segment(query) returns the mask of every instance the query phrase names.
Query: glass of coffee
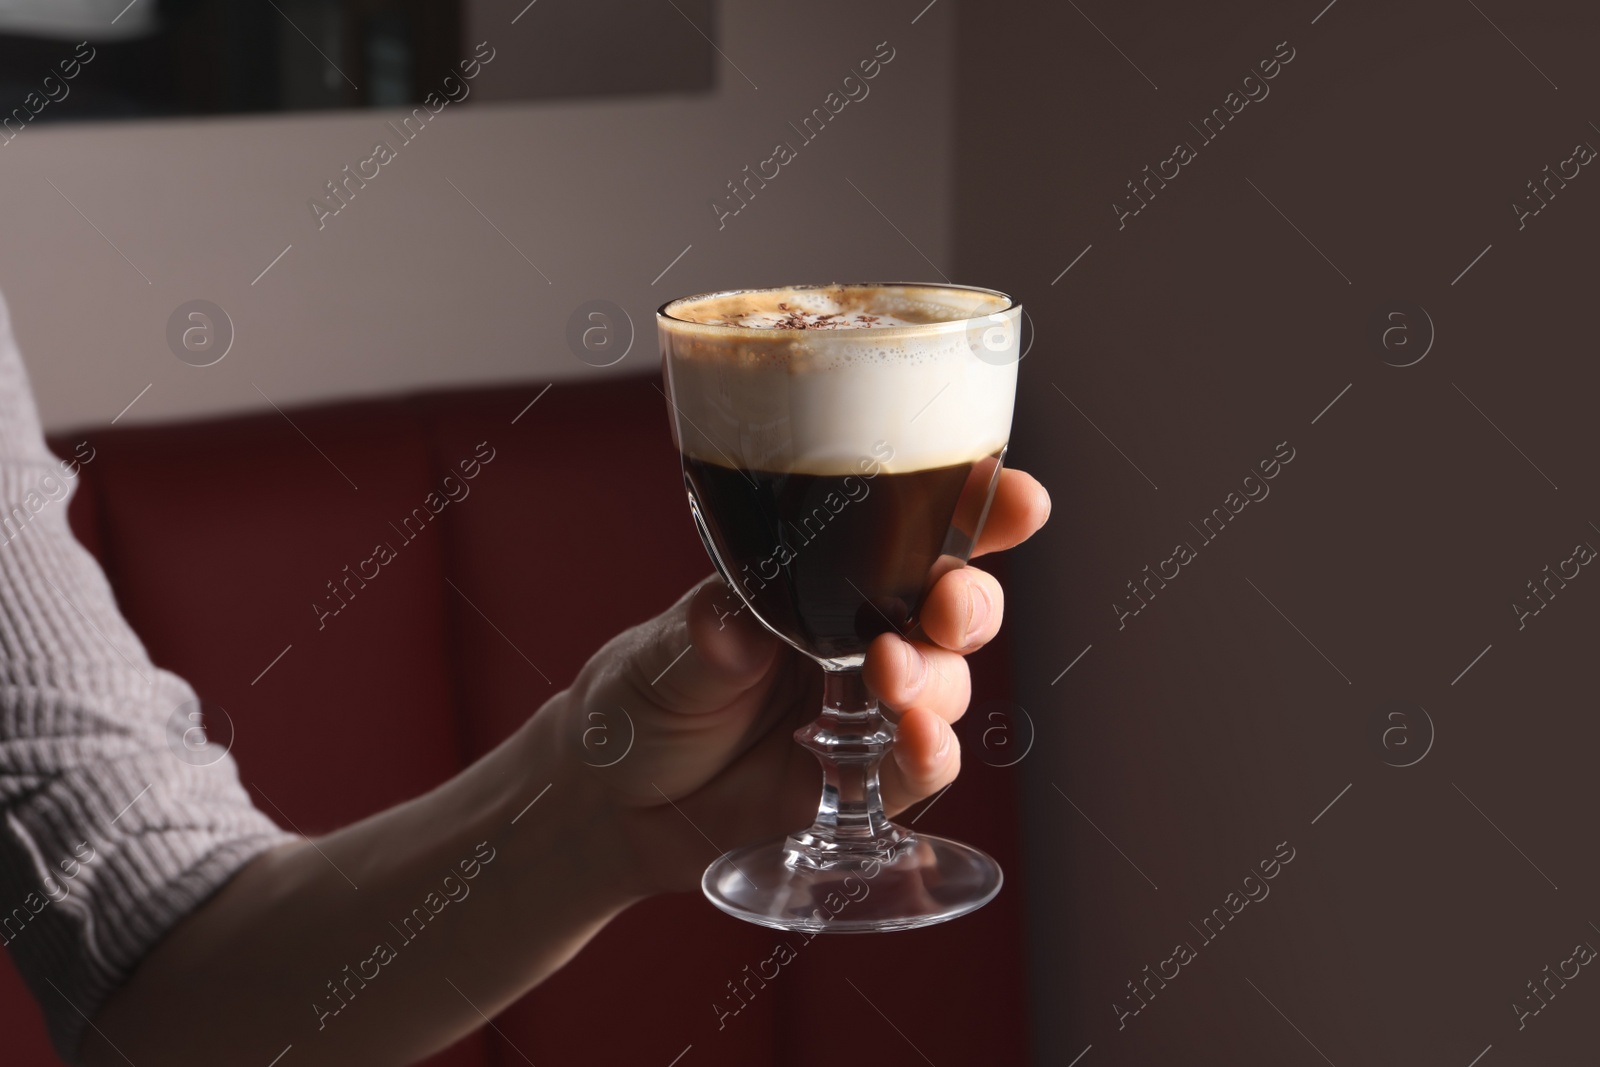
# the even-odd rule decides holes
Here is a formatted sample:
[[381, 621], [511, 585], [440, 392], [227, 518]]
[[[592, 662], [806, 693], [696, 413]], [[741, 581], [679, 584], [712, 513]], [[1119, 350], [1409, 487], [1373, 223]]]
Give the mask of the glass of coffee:
[[895, 825], [885, 816], [879, 793], [879, 766], [895, 735], [860, 676], [866, 649], [884, 631], [916, 638], [921, 600], [941, 574], [964, 565], [975, 545], [998, 480], [1012, 420], [1022, 308], [1001, 292], [959, 286], [923, 284], [837, 284], [719, 292], [670, 301], [657, 314], [672, 425], [695, 523], [721, 577], [763, 625], [819, 664], [825, 675], [820, 717], [795, 735], [822, 763], [823, 791], [815, 822], [785, 838], [744, 845], [716, 860], [703, 875], [703, 892], [720, 909], [747, 921], [782, 929], [854, 932], [914, 928], [964, 915], [993, 899], [1003, 879], [997, 863], [976, 848]]

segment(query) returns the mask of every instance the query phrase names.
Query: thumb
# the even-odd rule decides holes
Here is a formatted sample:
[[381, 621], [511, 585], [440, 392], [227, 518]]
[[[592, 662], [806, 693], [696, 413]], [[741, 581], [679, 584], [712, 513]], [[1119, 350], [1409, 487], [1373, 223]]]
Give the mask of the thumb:
[[762, 627], [753, 614], [720, 578], [714, 576], [692, 589], [664, 614], [634, 631], [633, 647], [623, 650], [626, 666], [622, 676], [638, 700], [670, 712], [692, 716], [720, 709], [756, 685], [769, 670], [780, 641]]

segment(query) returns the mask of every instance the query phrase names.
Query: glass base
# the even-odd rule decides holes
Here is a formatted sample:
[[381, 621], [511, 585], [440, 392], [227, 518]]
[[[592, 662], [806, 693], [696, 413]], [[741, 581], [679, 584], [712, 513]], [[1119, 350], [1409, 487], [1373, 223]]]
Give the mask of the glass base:
[[893, 852], [831, 857], [823, 864], [813, 864], [792, 838], [775, 839], [733, 850], [712, 863], [702, 877], [702, 888], [708, 899], [722, 911], [749, 922], [776, 929], [838, 933], [878, 932], [917, 928], [953, 919], [971, 912], [992, 900], [1001, 888], [1003, 873], [994, 859], [976, 848], [941, 837], [900, 831], [904, 836]]

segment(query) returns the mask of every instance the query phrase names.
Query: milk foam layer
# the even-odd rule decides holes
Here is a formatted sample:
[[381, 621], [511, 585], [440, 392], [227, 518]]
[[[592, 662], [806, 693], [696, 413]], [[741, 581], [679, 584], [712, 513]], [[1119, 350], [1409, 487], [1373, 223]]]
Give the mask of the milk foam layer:
[[[1015, 350], [1022, 311], [1001, 293], [957, 287], [904, 285], [806, 287], [713, 294], [669, 303], [657, 318], [672, 393], [674, 437], [685, 456], [732, 468], [825, 475], [908, 472], [969, 463], [1001, 451], [1009, 437], [1017, 369], [1016, 359], [994, 358], [996, 330]], [[869, 319], [851, 327], [775, 325], [795, 312], [806, 318], [832, 316]], [[987, 339], [986, 359], [979, 359], [972, 348], [980, 335]]]

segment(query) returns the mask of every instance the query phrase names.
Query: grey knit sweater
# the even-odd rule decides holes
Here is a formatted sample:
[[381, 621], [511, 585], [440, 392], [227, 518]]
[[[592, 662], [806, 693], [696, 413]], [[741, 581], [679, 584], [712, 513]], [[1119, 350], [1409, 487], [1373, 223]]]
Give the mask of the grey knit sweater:
[[[0, 939], [40, 1004], [58, 1051], [71, 1061], [93, 1015], [168, 930], [222, 886], [243, 864], [268, 847], [293, 838], [250, 804], [230, 756], [203, 767], [179, 757], [195, 740], [183, 706], [197, 698], [185, 680], [155, 666], [118, 609], [105, 575], [68, 529], [67, 506], [83, 455], [62, 462], [47, 451], [6, 306], [0, 301], [0, 789]], [[0, 1033], [0, 1063], [7, 1038]]]

